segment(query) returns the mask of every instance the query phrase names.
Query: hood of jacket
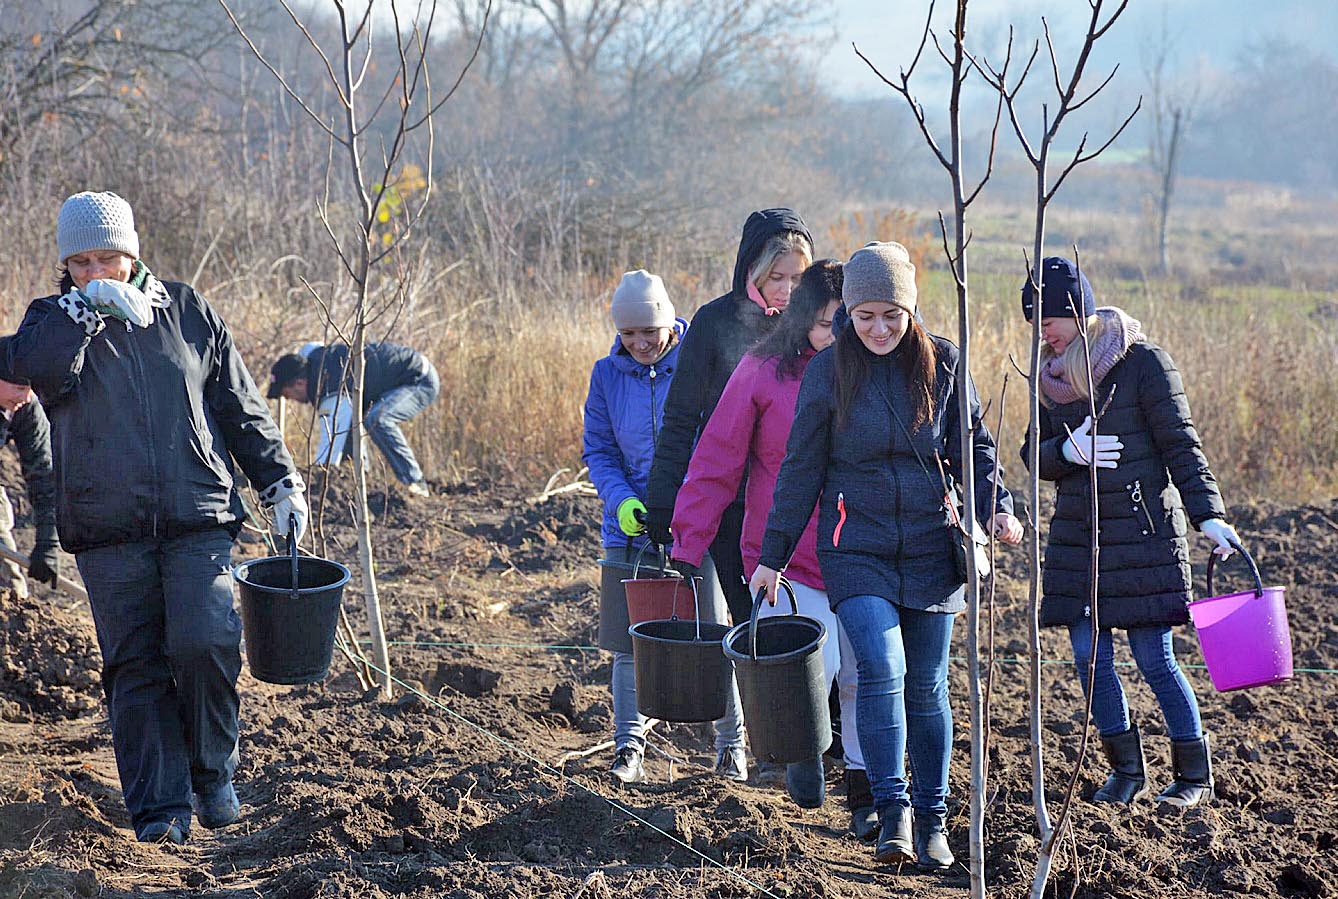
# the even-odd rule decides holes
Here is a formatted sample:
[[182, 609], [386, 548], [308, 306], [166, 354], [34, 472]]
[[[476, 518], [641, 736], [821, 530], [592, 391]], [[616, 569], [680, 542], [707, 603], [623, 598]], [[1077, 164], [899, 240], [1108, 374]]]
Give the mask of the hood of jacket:
[[794, 231], [803, 234], [812, 246], [813, 240], [805, 222], [794, 209], [779, 207], [752, 212], [744, 225], [736, 259], [732, 284], [732, 291], [736, 296], [745, 297], [748, 272], [751, 266], [763, 249], [768, 239], [781, 232]]

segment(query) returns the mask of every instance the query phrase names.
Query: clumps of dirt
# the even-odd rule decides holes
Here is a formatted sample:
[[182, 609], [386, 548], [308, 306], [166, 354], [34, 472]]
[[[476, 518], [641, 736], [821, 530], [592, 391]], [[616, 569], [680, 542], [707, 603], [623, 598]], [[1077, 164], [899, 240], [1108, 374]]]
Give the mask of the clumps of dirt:
[[502, 679], [501, 672], [479, 666], [455, 662], [444, 662], [439, 664], [429, 684], [429, 692], [434, 694], [447, 687], [464, 695], [475, 698], [488, 695], [495, 691]]
[[606, 700], [609, 694], [606, 686], [584, 684], [568, 681], [553, 686], [548, 706], [552, 712], [563, 717], [561, 723], [583, 733], [601, 733], [612, 726], [612, 712]]
[[500, 521], [479, 523], [474, 533], [506, 548], [504, 563], [527, 573], [550, 570], [561, 565], [575, 565], [592, 562], [587, 549], [590, 544], [598, 545], [602, 515], [602, 506], [597, 498], [577, 495], [559, 495], [538, 504], [519, 499], [504, 507]]
[[100, 655], [96, 643], [76, 617], [54, 605], [31, 597], [21, 600], [10, 591], [0, 591], [0, 719], [14, 722], [75, 718], [96, 710], [101, 702]]

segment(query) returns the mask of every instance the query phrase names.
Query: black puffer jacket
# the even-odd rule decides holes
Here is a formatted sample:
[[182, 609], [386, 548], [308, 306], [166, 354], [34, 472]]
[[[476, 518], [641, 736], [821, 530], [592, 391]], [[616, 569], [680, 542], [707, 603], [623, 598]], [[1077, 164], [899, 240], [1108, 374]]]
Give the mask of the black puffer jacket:
[[0, 415], [0, 445], [12, 440], [18, 453], [20, 464], [33, 514], [37, 544], [54, 544], [57, 540], [55, 503], [55, 483], [53, 474], [49, 422], [40, 401], [31, 401], [7, 417]]
[[[1224, 518], [1223, 503], [1194, 426], [1180, 376], [1168, 354], [1157, 346], [1144, 341], [1134, 343], [1097, 386], [1096, 408], [1100, 411], [1113, 390], [1114, 396], [1100, 423], [1099, 433], [1119, 435], [1123, 446], [1117, 468], [1097, 470], [1101, 550], [1098, 576], [1099, 624], [1102, 628], [1181, 624], [1188, 620], [1186, 603], [1192, 598], [1186, 515], [1194, 526], [1210, 518]], [[1073, 625], [1089, 617], [1090, 497], [1088, 468], [1065, 460], [1061, 450], [1070, 430], [1077, 429], [1089, 413], [1086, 400], [1040, 410], [1039, 476], [1056, 482], [1057, 494], [1044, 561], [1041, 625]], [[1023, 459], [1028, 460], [1028, 443], [1024, 440]]]
[[[906, 608], [938, 612], [956, 612], [965, 608], [964, 583], [956, 571], [943, 488], [934, 459], [936, 449], [955, 472], [962, 468], [956, 376], [958, 348], [948, 340], [933, 336], [936, 354], [935, 421], [913, 429], [914, 451], [887, 408], [890, 401], [906, 428], [912, 428], [915, 413], [906, 377], [894, 361], [898, 351], [883, 357], [869, 354], [870, 378], [857, 394], [844, 428], [835, 427], [835, 352], [831, 348], [816, 354], [805, 372], [763, 542], [760, 563], [780, 571], [789, 560], [817, 502], [819, 511], [817, 553], [832, 608], [853, 595], [877, 595]], [[973, 383], [966, 384], [974, 429], [975, 510], [978, 521], [988, 523], [996, 512], [1012, 512], [1012, 498], [1001, 483], [996, 505], [991, 503], [996, 456], [994, 441], [983, 420]]]
[[[748, 271], [771, 237], [790, 230], [812, 239], [800, 215], [785, 207], [751, 213], [745, 224], [736, 258], [731, 291], [696, 310], [679, 352], [677, 370], [666, 400], [662, 423], [648, 483], [648, 507], [663, 510], [666, 522], [673, 508], [697, 440], [713, 412], [728, 381], [744, 354], [775, 328], [780, 316], [769, 315], [746, 295]], [[738, 497], [742, 498], [745, 485], [741, 483]]]
[[151, 326], [130, 328], [113, 318], [92, 338], [58, 306], [58, 295], [34, 300], [10, 346], [10, 369], [33, 385], [50, 419], [57, 498], [57, 521], [62, 544], [69, 553], [156, 537], [169, 537], [217, 526], [239, 531], [244, 514], [229, 457], [234, 458], [258, 490], [296, 473], [294, 465], [224, 322], [194, 289], [182, 283], [163, 282], [171, 301], [167, 308], [157, 308]]

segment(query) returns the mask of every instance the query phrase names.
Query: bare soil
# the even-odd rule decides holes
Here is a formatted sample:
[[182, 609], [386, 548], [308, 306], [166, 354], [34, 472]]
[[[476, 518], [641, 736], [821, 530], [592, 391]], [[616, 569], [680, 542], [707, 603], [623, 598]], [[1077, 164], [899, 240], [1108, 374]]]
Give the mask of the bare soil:
[[[398, 687], [393, 701], [364, 689], [340, 657], [325, 684], [279, 688], [243, 675], [242, 761], [237, 780], [244, 818], [217, 833], [196, 827], [185, 847], [136, 844], [120, 796], [98, 676], [98, 652], [88, 611], [41, 589], [32, 601], [0, 594], [0, 897], [277, 897], [281, 899], [426, 897], [786, 897], [959, 896], [966, 893], [968, 741], [964, 619], [959, 620], [952, 681], [958, 729], [952, 771], [951, 842], [960, 864], [942, 877], [876, 866], [869, 847], [848, 836], [839, 767], [829, 770], [829, 800], [822, 810], [800, 811], [776, 785], [730, 783], [713, 776], [709, 726], [663, 725], [655, 731], [648, 784], [618, 789], [607, 778], [610, 750], [560, 764], [563, 755], [610, 738], [609, 655], [595, 650], [599, 503], [590, 498], [560, 497], [536, 505], [507, 484], [437, 484], [430, 499], [377, 494], [374, 505], [383, 601]], [[1338, 896], [1338, 585], [1338, 501], [1312, 507], [1240, 506], [1231, 512], [1270, 583], [1286, 585], [1297, 668], [1313, 669], [1280, 686], [1218, 695], [1202, 668], [1189, 668], [1213, 742], [1218, 795], [1213, 804], [1181, 813], [1143, 802], [1128, 810], [1076, 803], [1074, 843], [1058, 860], [1050, 895], [1083, 897]], [[1026, 896], [1037, 853], [1027, 732], [1023, 558], [1011, 552], [999, 566], [985, 866], [991, 895]], [[1046, 788], [1056, 812], [1083, 732], [1080, 693], [1068, 664], [1044, 667]], [[1147, 738], [1150, 778], [1158, 787], [1169, 779], [1169, 747], [1150, 691], [1131, 673], [1125, 684]], [[326, 555], [353, 559], [352, 530], [333, 521], [324, 527]], [[1090, 793], [1103, 772], [1092, 751], [1079, 779], [1079, 796]], [[1193, 632], [1177, 636], [1188, 666], [1202, 662]], [[1048, 659], [1065, 659], [1063, 636], [1046, 632], [1042, 646]], [[345, 596], [355, 626], [363, 620], [356, 582]], [[250, 535], [238, 546], [238, 559], [267, 554]], [[347, 508], [336, 484], [328, 508]], [[1234, 563], [1223, 584], [1245, 583]]]

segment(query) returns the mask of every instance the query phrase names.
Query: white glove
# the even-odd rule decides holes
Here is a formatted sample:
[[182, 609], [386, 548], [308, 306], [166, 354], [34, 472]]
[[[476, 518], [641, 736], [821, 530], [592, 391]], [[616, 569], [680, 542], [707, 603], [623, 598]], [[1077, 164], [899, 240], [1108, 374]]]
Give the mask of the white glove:
[[112, 306], [119, 310], [130, 324], [146, 327], [153, 322], [153, 308], [147, 296], [140, 290], [127, 282], [104, 279], [96, 279], [91, 281], [82, 289], [82, 293], [95, 305]]
[[277, 502], [274, 507], [275, 529], [280, 536], [287, 536], [289, 529], [289, 522], [290, 514], [295, 520], [295, 531], [293, 536], [294, 542], [299, 543], [304, 535], [306, 530], [309, 513], [308, 507], [302, 490], [290, 494]]
[[1224, 560], [1236, 551], [1234, 544], [1241, 544], [1240, 538], [1231, 526], [1221, 519], [1213, 518], [1203, 521], [1199, 526], [1201, 532], [1218, 544], [1212, 551]]
[[1092, 420], [1089, 415], [1062, 445], [1062, 454], [1070, 463], [1087, 466], [1095, 453], [1096, 468], [1116, 469], [1123, 445], [1117, 435], [1098, 434], [1094, 439], [1091, 435]]

